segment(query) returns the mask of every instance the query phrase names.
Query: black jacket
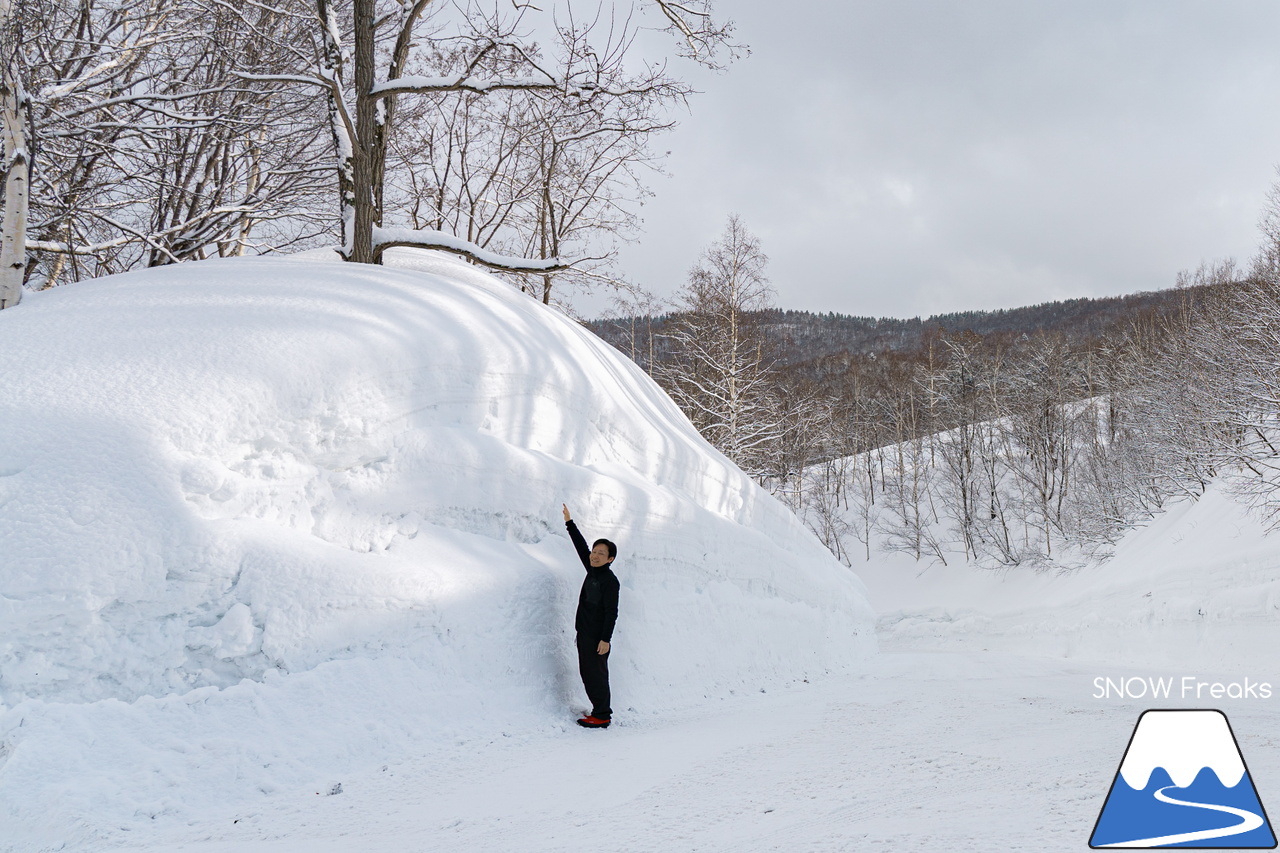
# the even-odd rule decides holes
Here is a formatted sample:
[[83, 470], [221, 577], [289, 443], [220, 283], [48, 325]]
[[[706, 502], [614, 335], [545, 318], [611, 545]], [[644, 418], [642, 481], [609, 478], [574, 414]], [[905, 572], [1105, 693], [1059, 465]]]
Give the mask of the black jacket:
[[597, 568], [591, 566], [589, 560], [590, 550], [574, 522], [570, 519], [565, 525], [587, 573], [580, 592], [574, 627], [580, 635], [594, 640], [609, 642], [617, 619], [620, 583], [608, 565]]

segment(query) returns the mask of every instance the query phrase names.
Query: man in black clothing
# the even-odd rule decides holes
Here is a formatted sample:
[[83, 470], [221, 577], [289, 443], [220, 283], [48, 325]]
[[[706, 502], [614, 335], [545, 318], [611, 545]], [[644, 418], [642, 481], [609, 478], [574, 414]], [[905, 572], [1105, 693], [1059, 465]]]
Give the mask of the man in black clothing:
[[566, 505], [562, 505], [567, 530], [587, 573], [581, 590], [575, 619], [576, 639], [580, 672], [592, 709], [589, 715], [578, 720], [580, 726], [595, 728], [606, 728], [611, 722], [610, 694], [607, 664], [611, 638], [618, 612], [619, 581], [610, 569], [617, 552], [616, 545], [607, 539], [597, 539], [589, 551]]

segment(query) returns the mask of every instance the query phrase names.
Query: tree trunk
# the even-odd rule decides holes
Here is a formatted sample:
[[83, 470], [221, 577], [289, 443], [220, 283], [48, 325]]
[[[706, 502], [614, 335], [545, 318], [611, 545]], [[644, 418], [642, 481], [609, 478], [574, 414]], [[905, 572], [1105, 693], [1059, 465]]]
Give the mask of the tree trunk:
[[23, 114], [25, 97], [17, 71], [17, 33], [12, 21], [11, 0], [0, 0], [0, 31], [3, 35], [3, 75], [0, 85], [0, 107], [3, 111], [3, 132], [5, 165], [7, 172], [2, 230], [0, 234], [0, 309], [17, 305], [21, 299], [26, 266], [26, 230], [28, 206], [29, 160]]
[[353, 149], [352, 167], [354, 187], [354, 213], [350, 261], [360, 263], [376, 263], [373, 247], [372, 229], [378, 217], [374, 206], [374, 170], [373, 153], [375, 138], [378, 134], [376, 124], [377, 100], [371, 95], [374, 79], [374, 26], [375, 0], [354, 0], [355, 29], [354, 74], [356, 124], [357, 139]]

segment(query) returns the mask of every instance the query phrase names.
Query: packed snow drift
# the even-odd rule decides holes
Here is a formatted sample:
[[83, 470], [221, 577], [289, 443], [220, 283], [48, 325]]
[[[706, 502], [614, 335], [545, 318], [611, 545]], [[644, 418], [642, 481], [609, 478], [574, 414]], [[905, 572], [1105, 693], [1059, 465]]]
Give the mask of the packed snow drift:
[[0, 317], [0, 429], [0, 800], [4, 824], [46, 828], [49, 844], [67, 840], [65, 826], [183, 814], [209, 800], [253, 799], [484, 727], [527, 728], [558, 724], [583, 707], [572, 648], [572, 615], [582, 571], [563, 528], [560, 505], [567, 502], [585, 536], [617, 541], [622, 602], [611, 665], [618, 722], [845, 667], [874, 651], [873, 617], [861, 584], [786, 510], [707, 444], [655, 384], [630, 362], [568, 318], [461, 262], [425, 253], [401, 252], [398, 269], [356, 266], [313, 257], [219, 260], [148, 270], [32, 294]]

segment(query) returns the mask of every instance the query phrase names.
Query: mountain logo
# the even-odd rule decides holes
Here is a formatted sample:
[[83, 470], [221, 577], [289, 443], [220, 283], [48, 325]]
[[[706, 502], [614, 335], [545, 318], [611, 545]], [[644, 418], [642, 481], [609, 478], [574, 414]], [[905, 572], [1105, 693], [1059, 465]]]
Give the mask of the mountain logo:
[[1274, 849], [1278, 844], [1225, 714], [1217, 710], [1147, 710], [1140, 716], [1088, 843], [1091, 848], [1201, 848]]

